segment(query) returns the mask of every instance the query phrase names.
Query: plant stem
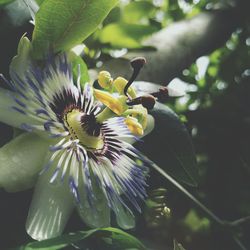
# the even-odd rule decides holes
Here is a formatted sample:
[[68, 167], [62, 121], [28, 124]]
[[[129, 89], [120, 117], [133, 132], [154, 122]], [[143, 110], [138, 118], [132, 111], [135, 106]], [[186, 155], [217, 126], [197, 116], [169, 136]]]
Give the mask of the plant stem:
[[212, 220], [221, 225], [224, 225], [224, 221], [222, 220], [217, 216], [210, 210], [204, 205], [196, 198], [186, 189], [174, 179], [162, 169], [158, 166], [155, 163], [151, 162], [151, 166], [163, 176], [167, 179], [177, 188], [182, 192], [188, 197], [209, 216]]
[[[173, 178], [162, 169], [149, 159], [145, 157], [151, 164], [152, 167], [169, 181], [178, 189], [182, 192], [190, 199], [200, 208], [215, 222], [221, 226], [223, 227], [227, 226], [231, 227], [240, 225], [240, 224], [250, 220], [250, 216], [236, 220], [232, 222], [229, 222], [221, 219], [216, 215], [196, 198], [186, 189]], [[232, 234], [233, 239], [238, 246], [241, 250], [248, 250], [238, 238], [237, 236], [233, 235]]]

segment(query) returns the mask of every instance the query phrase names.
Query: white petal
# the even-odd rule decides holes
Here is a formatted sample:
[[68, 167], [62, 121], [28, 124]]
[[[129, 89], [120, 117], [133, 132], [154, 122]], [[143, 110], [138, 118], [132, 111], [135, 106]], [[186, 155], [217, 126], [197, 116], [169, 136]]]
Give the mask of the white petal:
[[146, 128], [142, 137], [143, 137], [151, 133], [154, 128], [155, 124], [155, 120], [153, 116], [151, 115], [147, 115], [147, 124]]
[[127, 209], [123, 207], [119, 201], [117, 201], [116, 204], [115, 209], [116, 219], [118, 226], [126, 230], [129, 229], [134, 228], [135, 226], [135, 218], [132, 212]]
[[91, 208], [88, 202], [86, 193], [84, 185], [81, 181], [80, 183], [79, 190], [81, 202], [81, 207], [78, 206], [78, 210], [79, 214], [84, 222], [91, 227], [109, 227], [110, 225], [110, 208], [109, 208], [105, 197], [103, 193], [100, 189], [95, 182], [94, 178], [92, 178], [92, 182], [93, 198], [91, 199], [93, 203]]
[[71, 193], [67, 182], [59, 182], [56, 184], [50, 184], [49, 182], [53, 168], [51, 170], [44, 173], [40, 176], [37, 184], [35, 190], [29, 212], [26, 224], [26, 229], [28, 234], [34, 239], [39, 240], [43, 240], [55, 237], [59, 235], [63, 232], [65, 226], [73, 210], [74, 206], [73, 197]]
[[84, 222], [89, 226], [94, 228], [103, 227], [109, 227], [110, 225], [110, 210], [107, 204], [106, 198], [105, 200], [102, 194], [102, 198], [99, 194], [93, 203], [93, 207], [89, 206], [86, 198], [83, 201], [82, 208], [78, 207], [78, 210], [79, 214]]
[[42, 167], [47, 150], [48, 150], [49, 142], [42, 138], [37, 135], [30, 133], [25, 133], [20, 135], [11, 141], [0, 149], [0, 187], [4, 187], [7, 191], [14, 192], [23, 190], [29, 188], [33, 186], [37, 178], [38, 174]]
[[2, 88], [0, 88], [0, 121], [14, 127], [21, 128], [21, 125], [25, 123], [28, 124], [36, 125], [36, 122], [31, 118], [25, 115], [13, 110], [12, 108], [15, 104], [12, 96], [10, 96], [14, 94], [12, 92]]

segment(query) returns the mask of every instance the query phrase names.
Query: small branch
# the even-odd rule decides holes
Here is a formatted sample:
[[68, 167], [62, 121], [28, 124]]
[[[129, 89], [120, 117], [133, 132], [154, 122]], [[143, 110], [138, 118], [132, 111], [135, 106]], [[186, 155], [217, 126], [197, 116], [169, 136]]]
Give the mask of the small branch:
[[250, 216], [246, 216], [246, 217], [241, 218], [231, 222], [229, 222], [229, 225], [233, 227], [239, 226], [245, 223], [250, 222]]

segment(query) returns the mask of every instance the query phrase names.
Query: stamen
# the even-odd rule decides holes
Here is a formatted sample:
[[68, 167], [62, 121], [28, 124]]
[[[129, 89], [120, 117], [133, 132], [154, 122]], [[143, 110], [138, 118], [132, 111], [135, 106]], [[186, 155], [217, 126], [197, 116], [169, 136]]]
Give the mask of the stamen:
[[127, 93], [128, 89], [134, 81], [138, 75], [141, 69], [144, 65], [146, 63], [146, 59], [142, 57], [138, 57], [134, 59], [130, 62], [133, 69], [133, 73], [127, 84], [124, 89], [124, 93], [127, 97], [128, 95]]

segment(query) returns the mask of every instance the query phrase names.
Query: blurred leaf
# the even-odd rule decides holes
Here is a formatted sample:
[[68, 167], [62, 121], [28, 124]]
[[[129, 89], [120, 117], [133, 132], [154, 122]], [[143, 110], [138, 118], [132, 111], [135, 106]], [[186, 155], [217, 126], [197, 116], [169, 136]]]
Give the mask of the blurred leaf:
[[125, 6], [123, 12], [123, 18], [124, 22], [128, 23], [132, 23], [139, 24], [137, 23], [141, 21], [141, 19], [145, 19], [149, 17], [151, 17], [155, 10], [155, 8], [153, 4], [147, 1], [142, 1], [138, 2], [132, 2]]
[[5, 5], [15, 1], [16, 0], [0, 0], [0, 6], [3, 5]]
[[146, 25], [133, 24], [115, 23], [114, 24], [110, 24], [105, 27], [104, 28], [100, 33], [99, 38], [102, 43], [107, 43], [114, 47], [125, 48], [123, 47], [130, 48], [140, 48], [142, 47], [141, 43], [142, 39], [148, 36], [157, 31], [158, 30], [154, 27]]
[[206, 218], [200, 218], [195, 211], [196, 210], [190, 210], [188, 214], [186, 216], [184, 220], [185, 225], [186, 225], [194, 232], [206, 229], [209, 227], [210, 223], [210, 221]]
[[169, 174], [175, 177], [177, 180], [192, 186], [196, 186], [198, 182], [199, 177], [195, 154], [190, 136], [186, 128], [175, 113], [165, 105], [157, 103], [154, 108], [150, 113], [155, 119], [155, 125], [154, 129], [150, 134], [143, 138], [143, 146], [139, 144], [140, 149], [147, 157], [153, 161], [163, 169]]
[[33, 35], [34, 56], [40, 59], [48, 49], [52, 49], [54, 52], [65, 51], [80, 43], [96, 30], [98, 26], [104, 19], [117, 2], [117, 0], [94, 0], [90, 1], [84, 0], [76, 0], [72, 1], [64, 0], [44, 0], [44, 1], [36, 15], [36, 23]]
[[[87, 231], [83, 231], [69, 234], [57, 237], [53, 239], [46, 240], [38, 242], [33, 242], [19, 248], [17, 250], [47, 250], [70, 249], [89, 249], [90, 246], [92, 250], [93, 249], [111, 250], [136, 249], [141, 250], [146, 249], [144, 245], [137, 239], [131, 235], [119, 229], [110, 227], [110, 228], [95, 229]], [[75, 246], [76, 248], [72, 247]]]
[[174, 238], [174, 250], [185, 250], [180, 243], [178, 243]]

